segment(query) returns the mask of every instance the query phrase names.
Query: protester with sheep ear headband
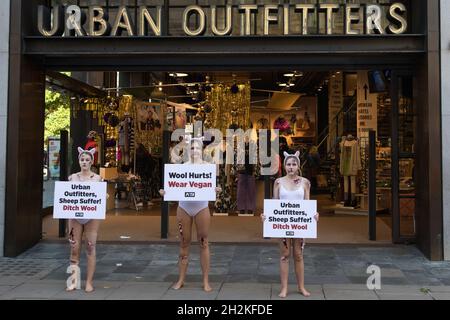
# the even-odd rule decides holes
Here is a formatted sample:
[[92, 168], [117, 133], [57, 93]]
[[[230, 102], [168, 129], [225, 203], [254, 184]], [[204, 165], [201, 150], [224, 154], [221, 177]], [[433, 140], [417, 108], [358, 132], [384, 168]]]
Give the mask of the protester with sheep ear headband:
[[[290, 154], [284, 151], [284, 167], [286, 175], [276, 180], [274, 184], [273, 193], [273, 199], [290, 200], [310, 200], [310, 189], [311, 185], [309, 180], [301, 176], [299, 152], [298, 151], [294, 154]], [[280, 267], [281, 289], [278, 297], [285, 298], [287, 295], [288, 289], [289, 260], [291, 253], [291, 247], [293, 247], [293, 254], [295, 266], [295, 271], [297, 279], [298, 292], [305, 296], [311, 296], [304, 286], [304, 269], [303, 252], [305, 244], [304, 239], [298, 238], [289, 239], [284, 238], [280, 240]], [[320, 216], [317, 212], [314, 218], [318, 221]], [[265, 221], [265, 216], [262, 214], [262, 220]]]
[[[96, 243], [100, 220], [94, 219], [69, 219], [69, 241], [71, 245], [70, 262], [72, 264], [79, 265], [80, 259], [81, 244], [84, 232], [86, 244], [87, 264], [87, 274], [85, 291], [90, 292], [94, 291], [93, 280], [96, 264]], [[70, 176], [68, 180], [78, 182], [101, 182], [102, 178], [91, 170], [94, 160], [96, 149], [85, 150], [79, 147], [78, 150], [79, 154], [78, 158], [81, 171]], [[67, 291], [72, 291], [73, 289], [68, 288]]]
[[[171, 288], [178, 290], [184, 286], [186, 276], [188, 267], [193, 222], [196, 226], [197, 236], [200, 246], [200, 263], [202, 271], [203, 285], [204, 291], [208, 292], [212, 290], [209, 281], [210, 257], [209, 240], [208, 240], [210, 224], [210, 214], [208, 201], [179, 201], [177, 212], [177, 220], [179, 232], [180, 244], [179, 259], [178, 263], [179, 267], [179, 276], [178, 280]], [[200, 165], [206, 163], [203, 159], [203, 145], [204, 137], [192, 138], [186, 135], [185, 140], [189, 147], [188, 161], [184, 164], [196, 164]], [[160, 195], [165, 196], [165, 190], [160, 188]], [[216, 187], [216, 192], [219, 193], [222, 191], [220, 187]]]

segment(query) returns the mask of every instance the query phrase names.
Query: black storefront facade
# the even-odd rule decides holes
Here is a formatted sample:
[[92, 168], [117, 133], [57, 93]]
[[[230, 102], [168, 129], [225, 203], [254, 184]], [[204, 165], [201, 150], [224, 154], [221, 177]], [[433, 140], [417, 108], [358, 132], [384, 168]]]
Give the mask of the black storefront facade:
[[[217, 70], [273, 70], [284, 69], [319, 70], [392, 69], [392, 90], [393, 107], [397, 104], [395, 78], [405, 74], [413, 76], [415, 95], [418, 107], [418, 122], [416, 135], [417, 173], [416, 213], [417, 235], [415, 241], [424, 254], [432, 260], [443, 260], [443, 230], [441, 142], [439, 34], [439, 0], [414, 0], [408, 1], [408, 31], [400, 34], [311, 34], [266, 35], [262, 34], [234, 35], [177, 35], [171, 33], [170, 16], [173, 10], [180, 10], [179, 5], [172, 7], [169, 1], [161, 1], [161, 17], [160, 34], [151, 36], [139, 35], [139, 26], [135, 26], [134, 35], [76, 36], [66, 37], [57, 35], [45, 36], [39, 32], [38, 5], [50, 6], [50, 1], [32, 1], [18, 0], [11, 3], [10, 54], [5, 221], [5, 256], [16, 256], [40, 240], [42, 228], [42, 142], [43, 138], [45, 75], [48, 70], [107, 71], [163, 71], [168, 70], [187, 71], [195, 69], [200, 71]], [[398, 213], [399, 198], [394, 196], [392, 205], [393, 213], [393, 241], [400, 243], [411, 239], [402, 239], [398, 229]], [[394, 164], [392, 172], [393, 181], [398, 177], [398, 168]], [[70, 1], [83, 7], [90, 1]], [[129, 0], [136, 7], [146, 1]], [[104, 1], [108, 5], [118, 8], [112, 1]], [[396, 120], [394, 111], [392, 118], [393, 127]], [[193, 5], [197, 1], [186, 1]], [[393, 141], [397, 138], [394, 130]], [[400, 156], [394, 152], [393, 157]]]

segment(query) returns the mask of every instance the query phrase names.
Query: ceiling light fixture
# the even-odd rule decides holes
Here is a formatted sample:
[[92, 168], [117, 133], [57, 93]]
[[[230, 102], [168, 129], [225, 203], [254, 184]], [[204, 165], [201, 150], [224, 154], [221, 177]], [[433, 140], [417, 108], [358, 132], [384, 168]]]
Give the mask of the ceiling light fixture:
[[187, 73], [171, 72], [173, 73], [169, 73], [170, 78], [171, 77], [175, 77], [178, 78], [187, 77], [188, 75]]

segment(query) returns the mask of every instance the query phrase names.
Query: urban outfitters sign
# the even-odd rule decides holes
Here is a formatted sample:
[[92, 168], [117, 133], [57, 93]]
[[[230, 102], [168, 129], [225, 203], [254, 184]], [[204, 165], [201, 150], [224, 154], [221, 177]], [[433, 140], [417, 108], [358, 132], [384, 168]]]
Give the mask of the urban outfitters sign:
[[[249, 4], [217, 6], [213, 5], [205, 6], [191, 5], [181, 8], [182, 12], [180, 19], [169, 19], [173, 10], [169, 10], [168, 16], [163, 15], [163, 6], [122, 6], [111, 9], [96, 5], [81, 7], [75, 5], [47, 7], [38, 5], [38, 23], [37, 28], [40, 34], [45, 37], [78, 36], [89, 36], [93, 37], [110, 36], [162, 36], [162, 24], [168, 23], [164, 19], [170, 20], [169, 27], [183, 30], [184, 35], [191, 36], [201, 36], [207, 34], [215, 36], [244, 35], [308, 35], [312, 29], [319, 30], [319, 25], [324, 25], [323, 34], [330, 35], [339, 33], [348, 35], [367, 34], [404, 34], [408, 29], [407, 10], [403, 3], [396, 2], [388, 5], [368, 4], [335, 4], [331, 3], [309, 4], [271, 4], [263, 5]], [[335, 25], [337, 20], [342, 21], [340, 26]], [[276, 31], [270, 26], [277, 25]], [[173, 34], [168, 29], [168, 35]], [[315, 27], [311, 28], [313, 22]], [[109, 16], [111, 12], [115, 13]]]

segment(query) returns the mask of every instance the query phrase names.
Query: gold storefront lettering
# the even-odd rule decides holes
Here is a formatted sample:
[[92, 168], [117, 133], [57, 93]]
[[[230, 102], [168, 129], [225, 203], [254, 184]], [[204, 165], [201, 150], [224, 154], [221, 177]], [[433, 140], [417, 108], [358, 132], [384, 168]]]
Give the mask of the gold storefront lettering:
[[[322, 34], [329, 35], [337, 33], [334, 23], [338, 14], [343, 17], [344, 25], [343, 31], [345, 35], [370, 34], [402, 34], [408, 31], [407, 12], [404, 4], [398, 2], [385, 6], [374, 4], [338, 4], [322, 3], [317, 5], [311, 4], [285, 4], [281, 5], [269, 4], [265, 5], [209, 6], [190, 5], [185, 8], [180, 21], [183, 32], [188, 36], [200, 36], [206, 33], [216, 36], [245, 35], [287, 35], [291, 34], [308, 35], [309, 29], [313, 29], [310, 24], [312, 15], [325, 19], [322, 23], [315, 18], [315, 23], [324, 24], [325, 28]], [[119, 36], [124, 30], [127, 36], [162, 36], [161, 24], [164, 24], [161, 6], [152, 7], [142, 6], [137, 8], [124, 6], [119, 7], [115, 17], [108, 17], [107, 9], [97, 5], [81, 8], [75, 5], [67, 6], [55, 6], [50, 9], [45, 6], [39, 5], [37, 12], [37, 30], [43, 37], [68, 36]], [[366, 17], [365, 28], [356, 29], [357, 25], [361, 24], [361, 17]], [[189, 22], [194, 14], [196, 18], [195, 26]], [[131, 19], [135, 12], [137, 20], [134, 24]], [[271, 25], [278, 25], [277, 30], [270, 28]], [[296, 14], [299, 19], [292, 19]], [[258, 17], [262, 18], [260, 22]]]

